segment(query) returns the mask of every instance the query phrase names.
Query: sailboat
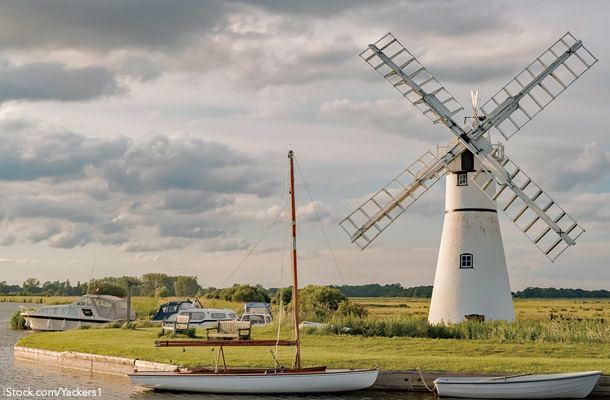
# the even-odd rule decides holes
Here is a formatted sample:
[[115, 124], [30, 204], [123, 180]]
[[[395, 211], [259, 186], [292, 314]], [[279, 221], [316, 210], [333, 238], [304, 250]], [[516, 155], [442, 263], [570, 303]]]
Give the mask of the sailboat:
[[[163, 340], [154, 342], [159, 347], [213, 346], [218, 348], [215, 368], [178, 368], [173, 372], [139, 371], [127, 375], [132, 383], [153, 389], [207, 393], [277, 394], [324, 393], [361, 390], [372, 386], [376, 380], [379, 372], [378, 368], [372, 369], [328, 369], [324, 366], [303, 368], [301, 364], [298, 304], [298, 289], [296, 235], [296, 216], [294, 186], [294, 154], [289, 150], [291, 215], [292, 225], [292, 266], [294, 318], [295, 331], [293, 340]], [[294, 368], [279, 367], [276, 361], [275, 368], [228, 368], [224, 362], [224, 346], [292, 346], [296, 347]], [[222, 353], [223, 367], [219, 362]]]

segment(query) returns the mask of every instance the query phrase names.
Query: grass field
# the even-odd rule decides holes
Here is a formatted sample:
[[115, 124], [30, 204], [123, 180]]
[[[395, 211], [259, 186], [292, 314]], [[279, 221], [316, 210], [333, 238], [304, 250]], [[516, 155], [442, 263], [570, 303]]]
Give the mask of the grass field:
[[[546, 373], [591, 370], [601, 370], [610, 375], [610, 325], [599, 320], [610, 318], [610, 301], [606, 299], [516, 299], [514, 303], [518, 322], [511, 324], [482, 324], [472, 323], [456, 328], [467, 334], [460, 339], [434, 339], [427, 337], [385, 337], [326, 333], [305, 329], [302, 336], [302, 356], [304, 365], [326, 365], [330, 367], [371, 367], [377, 365], [382, 369], [394, 370], [420, 367], [425, 370], [514, 373]], [[134, 329], [90, 329], [29, 335], [20, 340], [19, 345], [61, 351], [66, 350], [107, 355], [113, 355], [174, 364], [208, 366], [214, 363], [216, 353], [210, 348], [154, 348], [160, 328], [140, 328]], [[354, 298], [353, 301], [364, 305], [370, 313], [369, 320], [390, 326], [390, 332], [394, 332], [392, 326], [410, 324], [425, 330], [430, 299], [406, 298]], [[229, 348], [225, 351], [228, 364], [238, 366], [273, 366], [273, 360], [267, 348]], [[137, 313], [144, 318], [150, 318], [159, 305], [170, 300], [135, 296], [133, 303]], [[266, 327], [253, 329], [253, 339], [276, 339], [277, 325]], [[209, 300], [204, 302], [205, 307], [243, 309], [243, 304]], [[291, 364], [294, 353], [292, 348], [279, 348], [279, 361], [286, 366]], [[32, 298], [33, 303], [53, 304], [71, 302], [72, 298]], [[548, 321], [551, 313], [567, 318], [591, 320], [595, 321], [564, 321], [560, 323]], [[282, 326], [282, 338], [291, 338], [291, 326]], [[197, 329], [198, 336], [204, 337], [204, 329]], [[399, 326], [398, 333], [405, 328]]]
[[[535, 319], [533, 320], [550, 319], [550, 314], [561, 315], [565, 318], [582, 319], [603, 319], [610, 320], [610, 299], [513, 299], [515, 313], [518, 320]], [[364, 305], [373, 317], [395, 317], [402, 316], [427, 317], [430, 303], [430, 299], [416, 298], [351, 298], [355, 302]]]
[[[419, 367], [425, 370], [514, 373], [546, 373], [591, 370], [601, 370], [610, 375], [610, 346], [602, 344], [544, 343], [501, 343], [494, 341], [441, 339], [363, 337], [340, 335], [325, 335], [304, 332], [302, 336], [302, 358], [304, 366], [323, 365], [333, 368], [358, 367], [372, 367], [376, 365], [385, 370], [409, 369]], [[123, 329], [93, 329], [37, 334], [26, 336], [18, 344], [23, 346], [61, 351], [73, 351], [126, 357], [178, 365], [190, 365], [209, 366], [215, 363], [215, 350], [209, 347], [169, 348], [154, 348], [160, 328], [139, 328], [135, 330]], [[228, 365], [236, 366], [270, 367], [274, 364], [268, 348], [231, 348], [225, 350]], [[275, 327], [253, 328], [253, 339], [276, 339]], [[292, 364], [293, 348], [279, 348], [278, 358], [281, 364], [287, 366]], [[203, 335], [203, 330], [198, 329], [198, 335]]]

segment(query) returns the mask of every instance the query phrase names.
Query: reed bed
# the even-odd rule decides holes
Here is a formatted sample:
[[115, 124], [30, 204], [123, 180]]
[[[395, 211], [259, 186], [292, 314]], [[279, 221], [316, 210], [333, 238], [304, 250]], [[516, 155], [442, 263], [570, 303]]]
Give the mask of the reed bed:
[[489, 340], [499, 342], [517, 342], [521, 343], [530, 342], [559, 343], [591, 343], [610, 344], [610, 324], [600, 320], [558, 320], [554, 321], [536, 320], [519, 320], [512, 322], [501, 321], [479, 322], [468, 321], [456, 324], [431, 324], [424, 318], [403, 317], [395, 318], [359, 318], [351, 316], [344, 317], [336, 316], [328, 321], [328, 325], [319, 331], [324, 334], [333, 334], [356, 335], [366, 337], [402, 337], [444, 339]]

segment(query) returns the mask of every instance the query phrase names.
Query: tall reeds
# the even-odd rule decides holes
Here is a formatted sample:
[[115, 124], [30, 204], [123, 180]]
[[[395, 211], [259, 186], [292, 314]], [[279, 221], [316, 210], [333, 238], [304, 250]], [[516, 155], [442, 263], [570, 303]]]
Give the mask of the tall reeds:
[[503, 342], [598, 343], [610, 344], [610, 324], [600, 320], [565, 320], [555, 321], [533, 320], [520, 320], [512, 322], [501, 321], [479, 322], [466, 321], [458, 324], [431, 324], [424, 318], [405, 317], [395, 318], [361, 318], [350, 316], [334, 316], [322, 330], [323, 333], [358, 335], [366, 337], [408, 337], [444, 339], [490, 340]]

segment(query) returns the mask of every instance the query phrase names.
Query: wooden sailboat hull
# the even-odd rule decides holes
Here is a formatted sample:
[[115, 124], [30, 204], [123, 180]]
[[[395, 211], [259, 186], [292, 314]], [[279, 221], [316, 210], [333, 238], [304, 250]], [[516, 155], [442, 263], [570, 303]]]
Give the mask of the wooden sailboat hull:
[[193, 373], [171, 372], [138, 372], [128, 375], [132, 383], [154, 389], [161, 390], [184, 391], [206, 393], [273, 393], [280, 394], [303, 393], [323, 393], [360, 390], [371, 386], [377, 379], [378, 369], [363, 369], [361, 370], [338, 370], [266, 373], [241, 373], [237, 374], [225, 373]]
[[593, 371], [589, 372], [556, 374], [522, 375], [493, 378], [439, 378], [434, 381], [437, 391], [441, 397], [451, 397], [497, 399], [536, 399], [585, 398], [593, 389], [601, 375], [601, 371]]

